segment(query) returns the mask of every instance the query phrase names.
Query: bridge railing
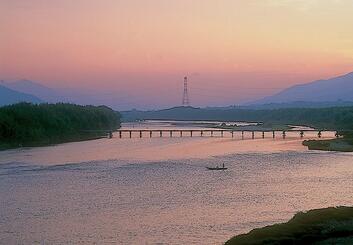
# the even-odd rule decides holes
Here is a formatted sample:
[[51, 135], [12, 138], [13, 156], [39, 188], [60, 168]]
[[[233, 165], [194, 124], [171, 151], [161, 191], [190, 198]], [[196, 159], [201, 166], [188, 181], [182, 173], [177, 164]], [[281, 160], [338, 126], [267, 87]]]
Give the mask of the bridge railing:
[[297, 129], [293, 130], [245, 130], [205, 129], [120, 129], [116, 131], [120, 139], [127, 135], [129, 138], [133, 138], [133, 136], [141, 138], [146, 137], [146, 136], [151, 138], [156, 136], [163, 137], [167, 136], [172, 137], [182, 137], [186, 136], [191, 137], [197, 136], [202, 137], [225, 137], [226, 134], [231, 136], [233, 138], [240, 133], [240, 136], [243, 140], [245, 138], [245, 134], [251, 134], [251, 138], [254, 139], [256, 138], [256, 134], [261, 133], [261, 137], [265, 139], [265, 135], [270, 133], [272, 138], [275, 138], [280, 135], [282, 138], [286, 138], [288, 134], [293, 133], [298, 133], [299, 137], [303, 138], [305, 134], [311, 132], [316, 133], [318, 138], [321, 138], [323, 133], [327, 132], [331, 132], [335, 133], [336, 138], [340, 135], [339, 131], [325, 130], [310, 129], [298, 130]]

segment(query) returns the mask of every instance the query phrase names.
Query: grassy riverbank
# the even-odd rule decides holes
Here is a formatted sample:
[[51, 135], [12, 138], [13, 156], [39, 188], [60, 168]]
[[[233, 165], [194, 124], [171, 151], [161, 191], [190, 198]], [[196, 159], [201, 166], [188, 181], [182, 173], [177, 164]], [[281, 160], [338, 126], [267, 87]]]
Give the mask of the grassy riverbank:
[[120, 115], [109, 108], [104, 106], [82, 106], [71, 104], [41, 104], [37, 105], [26, 103], [21, 103], [0, 108], [0, 150], [19, 147], [26, 147], [50, 145], [67, 142], [78, 141], [100, 138], [106, 136], [108, 131], [113, 131], [120, 127]]
[[330, 151], [350, 152], [353, 152], [353, 140], [351, 139], [332, 139], [328, 140], [307, 140], [303, 141], [303, 145], [308, 147], [309, 150], [313, 150]]
[[273, 225], [255, 229], [246, 234], [239, 235], [232, 238], [225, 243], [225, 245], [237, 245], [274, 244], [353, 244], [353, 207], [338, 207], [336, 208], [329, 208], [312, 210], [304, 213], [299, 213], [286, 223]]

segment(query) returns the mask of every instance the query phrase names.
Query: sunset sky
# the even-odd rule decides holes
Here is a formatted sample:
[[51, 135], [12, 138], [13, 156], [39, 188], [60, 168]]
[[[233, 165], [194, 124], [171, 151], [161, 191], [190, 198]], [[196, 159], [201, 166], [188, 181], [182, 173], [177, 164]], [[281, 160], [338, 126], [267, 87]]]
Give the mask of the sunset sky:
[[236, 104], [270, 94], [291, 85], [329, 77], [353, 71], [353, 0], [144, 0], [0, 0], [0, 80], [30, 79], [52, 87], [70, 87], [114, 91], [118, 94], [123, 95], [121, 103], [132, 106], [147, 105], [152, 108], [177, 105], [181, 103], [183, 75], [189, 75], [191, 103], [196, 106]]

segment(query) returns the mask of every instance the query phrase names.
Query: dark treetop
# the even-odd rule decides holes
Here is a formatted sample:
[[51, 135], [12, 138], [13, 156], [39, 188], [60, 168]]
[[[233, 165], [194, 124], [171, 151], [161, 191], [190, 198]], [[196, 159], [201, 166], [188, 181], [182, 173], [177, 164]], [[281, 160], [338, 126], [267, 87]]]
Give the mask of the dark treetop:
[[61, 103], [55, 104], [40, 104], [20, 103], [18, 104], [0, 107], [0, 148], [5, 148], [21, 146], [30, 146], [52, 144], [64, 142], [88, 139], [102, 136], [108, 131], [114, 130], [120, 127], [120, 114], [105, 106], [82, 106], [71, 104], [65, 104]]

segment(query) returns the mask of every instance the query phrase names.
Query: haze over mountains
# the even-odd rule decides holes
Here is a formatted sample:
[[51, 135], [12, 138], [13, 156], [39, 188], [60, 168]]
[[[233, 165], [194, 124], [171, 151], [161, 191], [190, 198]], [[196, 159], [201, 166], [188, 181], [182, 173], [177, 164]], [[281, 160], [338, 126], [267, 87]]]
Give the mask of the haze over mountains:
[[49, 88], [38, 83], [28, 80], [17, 80], [19, 81], [11, 82], [3, 82], [3, 85], [13, 90], [19, 91], [19, 92], [31, 94], [41, 99], [46, 102], [53, 102], [51, 103], [60, 102], [67, 102], [67, 98], [54, 89]]
[[307, 102], [321, 102], [346, 101], [353, 101], [353, 72], [344, 75], [326, 80], [320, 80], [305, 84], [293, 86], [282, 91], [276, 94], [256, 101], [249, 104], [259, 104], [282, 103], [286, 103], [302, 101]]
[[0, 106], [22, 102], [24, 101], [34, 103], [40, 103], [45, 102], [34, 96], [30, 94], [22, 93], [8, 88], [4, 86], [0, 85]]
[[[353, 72], [345, 75], [326, 80], [320, 80], [305, 84], [293, 86], [282, 91], [274, 95], [263, 98], [253, 102], [244, 104], [240, 107], [251, 109], [265, 109], [295, 107], [318, 107], [341, 106], [351, 106], [353, 101]], [[115, 92], [108, 92], [80, 89], [58, 89], [50, 88], [29, 80], [20, 80], [13, 82], [6, 82], [2, 81], [0, 84], [0, 105], [4, 105], [23, 101], [36, 103], [45, 102], [53, 103], [60, 102], [67, 102], [80, 104], [105, 105], [112, 107], [114, 109], [121, 109], [121, 102], [119, 95]]]
[[[54, 103], [61, 102], [74, 103], [84, 105], [106, 105], [111, 107], [115, 109], [119, 109], [119, 99], [117, 98], [117, 94], [113, 93], [109, 94], [92, 90], [85, 89], [59, 88], [50, 88], [43, 85], [37, 82], [32, 81], [24, 79], [12, 82], [4, 82], [0, 83], [5, 87], [22, 93], [31, 94], [38, 98], [43, 102]], [[0, 97], [0, 105], [9, 104], [4, 101], [4, 103]], [[29, 102], [33, 102], [25, 98], [21, 101]]]

